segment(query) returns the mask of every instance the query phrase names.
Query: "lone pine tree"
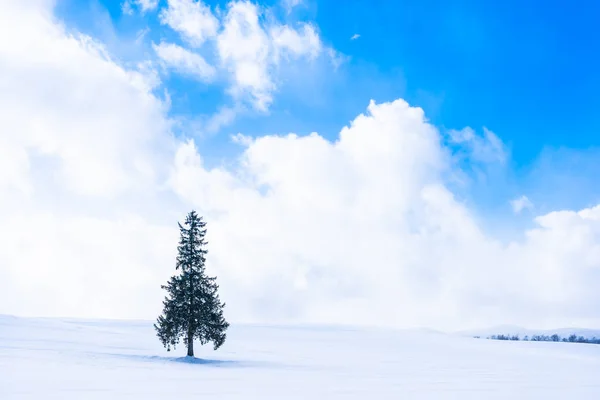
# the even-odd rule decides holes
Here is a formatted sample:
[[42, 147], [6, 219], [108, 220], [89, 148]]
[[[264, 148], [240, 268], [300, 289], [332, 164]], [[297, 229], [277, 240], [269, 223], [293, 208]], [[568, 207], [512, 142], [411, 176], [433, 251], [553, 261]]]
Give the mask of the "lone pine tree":
[[187, 356], [194, 356], [193, 344], [194, 339], [198, 339], [202, 345], [212, 342], [216, 351], [226, 340], [226, 331], [229, 325], [225, 320], [223, 314], [224, 303], [220, 302], [217, 292], [218, 288], [214, 277], [208, 277], [205, 272], [205, 257], [207, 253], [205, 246], [206, 222], [193, 210], [187, 215], [184, 225], [178, 224], [180, 229], [180, 238], [176, 263], [177, 274], [172, 277], [167, 284], [160, 286], [168, 292], [163, 303], [163, 313], [158, 317], [157, 322], [154, 326], [161, 341], [168, 351], [176, 347], [182, 337], [187, 349]]

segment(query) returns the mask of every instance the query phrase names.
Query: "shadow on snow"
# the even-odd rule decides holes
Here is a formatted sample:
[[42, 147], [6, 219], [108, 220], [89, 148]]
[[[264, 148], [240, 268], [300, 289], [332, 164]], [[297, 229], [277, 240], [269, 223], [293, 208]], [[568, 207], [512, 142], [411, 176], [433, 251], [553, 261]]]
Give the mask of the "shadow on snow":
[[159, 357], [167, 360], [167, 361], [191, 364], [213, 365], [216, 366], [240, 366], [241, 362], [240, 361], [226, 360], [220, 360], [199, 358], [187, 356], [185, 357]]
[[216, 367], [243, 368], [252, 367], [273, 367], [270, 363], [251, 361], [225, 360], [211, 359], [200, 358], [185, 356], [187, 357], [173, 357], [159, 356], [116, 354], [105, 354], [109, 356], [123, 358], [135, 361], [150, 362], [177, 363], [195, 365], [202, 365]]

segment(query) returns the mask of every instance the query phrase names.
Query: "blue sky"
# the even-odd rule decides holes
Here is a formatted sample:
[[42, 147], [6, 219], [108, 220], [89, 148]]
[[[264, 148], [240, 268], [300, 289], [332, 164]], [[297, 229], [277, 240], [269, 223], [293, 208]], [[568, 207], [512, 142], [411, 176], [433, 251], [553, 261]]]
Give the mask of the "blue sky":
[[[340, 129], [364, 109], [370, 99], [383, 102], [401, 98], [424, 109], [428, 119], [443, 131], [469, 126], [480, 133], [484, 126], [500, 137], [511, 153], [507, 166], [493, 175], [493, 182], [474, 182], [465, 196], [496, 213], [508, 212], [506, 198], [528, 191], [541, 207], [582, 207], [598, 201], [600, 193], [593, 183], [598, 171], [596, 164], [600, 142], [599, 90], [600, 80], [599, 31], [593, 28], [600, 6], [594, 2], [551, 3], [539, 1], [478, 2], [408, 1], [346, 2], [341, 8], [339, 2], [306, 0], [287, 14], [284, 7], [275, 1], [262, 4], [291, 24], [309, 22], [317, 26], [323, 42], [348, 57], [337, 70], [309, 66], [307, 70], [287, 70], [268, 113], [247, 112], [237, 116], [235, 121], [210, 135], [203, 135], [198, 145], [209, 151], [208, 160], [218, 164], [240, 150], [229, 142], [229, 134], [240, 132], [250, 136], [294, 132], [303, 135], [315, 131], [330, 139], [336, 139]], [[151, 54], [150, 41], [176, 40], [177, 34], [160, 23], [156, 12], [123, 14], [121, 0], [95, 0], [88, 2], [67, 0], [59, 4], [57, 14], [84, 32], [100, 38], [121, 59], [133, 61]], [[228, 101], [222, 89], [172, 74], [163, 80], [172, 97], [172, 115], [189, 120], [214, 112]], [[141, 43], [133, 43], [140, 31], [148, 29]], [[207, 2], [212, 6], [226, 7], [226, 2]], [[191, 127], [185, 134], [199, 135]], [[355, 33], [361, 37], [350, 40]]]
[[[600, 7], [595, 1], [582, 1], [567, 3], [540, 1], [516, 1], [492, 2], [464, 1], [451, 3], [427, 0], [419, 2], [379, 1], [375, 3], [356, 1], [348, 2], [342, 7], [335, 1], [307, 1], [293, 11], [292, 20], [316, 22], [323, 40], [350, 57], [339, 77], [331, 82], [319, 81], [321, 94], [329, 106], [327, 110], [318, 107], [304, 127], [301, 122], [284, 122], [276, 110], [266, 119], [279, 121], [273, 131], [317, 131], [336, 135], [339, 128], [363, 109], [370, 98], [381, 102], [403, 97], [413, 104], [424, 108], [430, 120], [439, 126], [455, 128], [466, 126], [490, 128], [511, 145], [513, 159], [517, 165], [527, 164], [537, 157], [544, 146], [582, 148], [598, 145], [600, 124], [597, 110], [600, 104], [597, 94], [600, 85], [598, 45], [600, 34], [594, 27]], [[145, 27], [152, 28], [152, 37], [174, 37], [175, 33], [157, 23], [156, 14], [128, 16], [121, 13], [122, 0], [110, 0], [86, 2], [67, 0], [59, 5], [62, 16], [86, 30], [101, 34], [110, 28], [98, 26], [110, 23], [98, 18], [98, 13], [107, 12], [116, 35], [132, 36]], [[306, 98], [283, 95], [281, 109], [287, 109], [294, 115], [302, 115], [314, 105]], [[192, 96], [198, 96], [201, 89], [188, 87]], [[226, 6], [226, 2], [206, 2], [212, 5]], [[354, 33], [360, 34], [359, 40], [349, 40]], [[95, 19], [93, 27], [86, 26], [90, 18]], [[274, 6], [273, 2], [264, 2], [265, 6]], [[339, 101], [349, 96], [351, 101]]]
[[598, 106], [599, 33], [592, 28], [599, 6], [592, 3], [515, 2], [343, 2], [303, 0], [208, 2], [193, 0], [34, 0], [25, 2], [0, 2], [0, 34], [9, 39], [0, 43], [0, 219], [0, 306], [0, 313], [137, 318], [153, 318], [162, 298], [160, 286], [172, 271], [178, 221], [193, 207], [209, 221], [210, 269], [218, 276], [233, 319], [248, 321], [336, 322], [460, 328], [506, 323], [546, 326], [598, 326], [600, 251], [600, 150]]

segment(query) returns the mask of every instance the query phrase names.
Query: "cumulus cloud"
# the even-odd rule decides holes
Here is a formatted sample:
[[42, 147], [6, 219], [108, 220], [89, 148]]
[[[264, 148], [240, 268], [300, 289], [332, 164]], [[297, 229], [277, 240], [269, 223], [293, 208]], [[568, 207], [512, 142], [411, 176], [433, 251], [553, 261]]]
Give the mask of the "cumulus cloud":
[[257, 110], [266, 111], [272, 102], [272, 97], [277, 85], [274, 78], [276, 68], [282, 59], [316, 58], [323, 48], [320, 39], [313, 26], [305, 24], [299, 29], [276, 23], [270, 23], [265, 26], [260, 20], [261, 12], [257, 6], [249, 2], [231, 2], [223, 21], [223, 30], [219, 34], [217, 38], [219, 57], [223, 65], [230, 71], [232, 78], [231, 92], [235, 98], [242, 99], [248, 97], [251, 103]]
[[167, 25], [177, 32], [193, 47], [199, 47], [207, 40], [215, 37], [219, 26], [219, 21], [212, 12], [209, 6], [201, 1], [189, 0], [167, 0], [168, 6], [161, 11], [160, 16], [161, 23]]
[[223, 24], [223, 30], [219, 35], [217, 39], [218, 50], [221, 61], [231, 73], [233, 84], [231, 91], [234, 96], [239, 98], [245, 94], [249, 95], [257, 109], [265, 111], [273, 99], [271, 94], [275, 87], [269, 72], [270, 44], [268, 34], [261, 28], [257, 6], [248, 2], [231, 2]]
[[216, 74], [216, 70], [213, 66], [209, 65], [203, 57], [195, 53], [193, 53], [175, 44], [163, 42], [157, 45], [153, 45], [154, 50], [158, 56], [168, 68], [172, 68], [182, 74], [191, 76], [203, 82], [209, 82], [213, 80]]
[[324, 48], [316, 28], [312, 24], [304, 23], [294, 27], [265, 16], [266, 11], [257, 5], [248, 1], [233, 1], [227, 4], [227, 8], [216, 16], [208, 6], [201, 1], [191, 0], [169, 0], [167, 7], [161, 11], [161, 21], [180, 34], [184, 41], [192, 47], [198, 47], [208, 41], [215, 44], [214, 64], [226, 72], [230, 86], [229, 92], [237, 103], [246, 103], [259, 111], [267, 111], [273, 100], [273, 95], [277, 88], [277, 73], [284, 62], [303, 60], [312, 61], [322, 53]]
[[515, 199], [510, 202], [512, 208], [514, 212], [518, 214], [520, 213], [524, 210], [533, 208], [533, 203], [531, 202], [527, 196], [524, 195], [520, 197]]
[[174, 239], [173, 233], [137, 215], [140, 211], [150, 215], [156, 212], [159, 184], [167, 174], [170, 154], [175, 148], [164, 104], [152, 94], [156, 81], [152, 74], [122, 68], [108, 57], [101, 44], [86, 36], [68, 34], [62, 25], [56, 23], [49, 2], [1, 2], [0, 14], [8, 17], [0, 27], [0, 34], [15, 39], [0, 42], [0, 113], [1, 117], [0, 148], [9, 157], [0, 156], [0, 243], [0, 312], [34, 315], [86, 315], [114, 315], [120, 301], [128, 303], [140, 312], [150, 298], [136, 281], [159, 283], [153, 275], [161, 272], [151, 259], [155, 257], [169, 263], [168, 248], [162, 243]]
[[[539, 217], [536, 228], [525, 233], [526, 240], [504, 244], [483, 233], [471, 211], [453, 195], [444, 182], [445, 171], [454, 167], [437, 129], [426, 122], [422, 111], [399, 99], [393, 103], [370, 104], [367, 111], [342, 130], [338, 140], [332, 143], [317, 134], [301, 137], [294, 135], [236, 139], [247, 147], [236, 170], [206, 169], [193, 143], [183, 143], [178, 152], [171, 181], [174, 190], [211, 220], [212, 261], [232, 291], [246, 299], [244, 315], [262, 315], [266, 318], [304, 318], [317, 322], [350, 322], [359, 320], [364, 323], [453, 328], [509, 321], [524, 324], [559, 324], [585, 320], [579, 308], [599, 300], [587, 278], [594, 276], [600, 266], [597, 217], [600, 208]], [[560, 238], [570, 231], [579, 232], [567, 243], [560, 244]], [[597, 315], [587, 314], [587, 324], [597, 320]], [[579, 264], [573, 276], [572, 262]]]
[[[0, 33], [15, 40], [0, 42], [0, 101], [3, 128], [0, 132], [0, 150], [11, 157], [0, 157], [0, 312], [34, 315], [153, 318], [159, 310], [163, 294], [159, 287], [173, 271], [178, 228], [176, 224], [192, 206], [208, 219], [209, 272], [218, 276], [229, 319], [236, 321], [290, 321], [436, 327], [450, 329], [512, 323], [541, 327], [556, 325], [592, 326], [600, 321], [597, 305], [600, 299], [600, 206], [578, 211], [558, 211], [536, 217], [533, 227], [507, 245], [484, 232], [473, 210], [452, 192], [444, 179], [456, 166], [445, 138], [427, 120], [422, 110], [400, 100], [378, 104], [373, 102], [331, 141], [317, 134], [250, 137], [236, 136], [242, 154], [227, 166], [208, 168], [194, 141], [173, 137], [166, 104], [155, 95], [156, 81], [153, 75], [117, 64], [92, 38], [67, 34], [45, 2], [0, 2], [0, 14], [10, 16], [0, 28]], [[492, 135], [477, 137], [463, 132], [452, 146], [463, 146], [485, 159], [498, 160]]]
[[[89, 37], [68, 35], [61, 27], [50, 22], [50, 12], [44, 14], [30, 6], [3, 5], [5, 12], [13, 17], [4, 22], [1, 29], [4, 36], [19, 35], [19, 40], [3, 42], [0, 51], [3, 61], [0, 67], [3, 96], [0, 100], [3, 116], [4, 141], [15, 151], [2, 173], [10, 172], [12, 182], [19, 180], [23, 186], [32, 185], [31, 166], [32, 162], [48, 164], [48, 182], [60, 181], [77, 193], [109, 197], [132, 188], [152, 182], [156, 174], [153, 154], [168, 138], [163, 135], [169, 123], [160, 116], [164, 113], [163, 105], [151, 93], [156, 83], [152, 75], [138, 70], [125, 70], [114, 63], [101, 45]], [[23, 23], [36, 25], [36, 29], [23, 31]], [[122, 117], [123, 112], [135, 117]]]

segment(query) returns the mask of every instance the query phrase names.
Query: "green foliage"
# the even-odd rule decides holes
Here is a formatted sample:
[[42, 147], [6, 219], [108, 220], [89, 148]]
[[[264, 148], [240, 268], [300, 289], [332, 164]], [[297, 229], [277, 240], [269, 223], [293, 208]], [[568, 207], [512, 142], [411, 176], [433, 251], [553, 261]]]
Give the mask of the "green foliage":
[[212, 342], [215, 350], [223, 344], [226, 338], [226, 331], [229, 325], [224, 318], [223, 311], [225, 304], [220, 302], [218, 294], [218, 286], [214, 277], [208, 277], [205, 272], [206, 251], [205, 230], [206, 223], [193, 211], [187, 215], [184, 225], [179, 224], [180, 232], [180, 238], [176, 263], [176, 273], [167, 284], [160, 286], [168, 292], [163, 302], [164, 309], [154, 326], [160, 340], [168, 351], [177, 346], [182, 338], [188, 349], [188, 355], [193, 355], [193, 340], [198, 339], [202, 345]]

